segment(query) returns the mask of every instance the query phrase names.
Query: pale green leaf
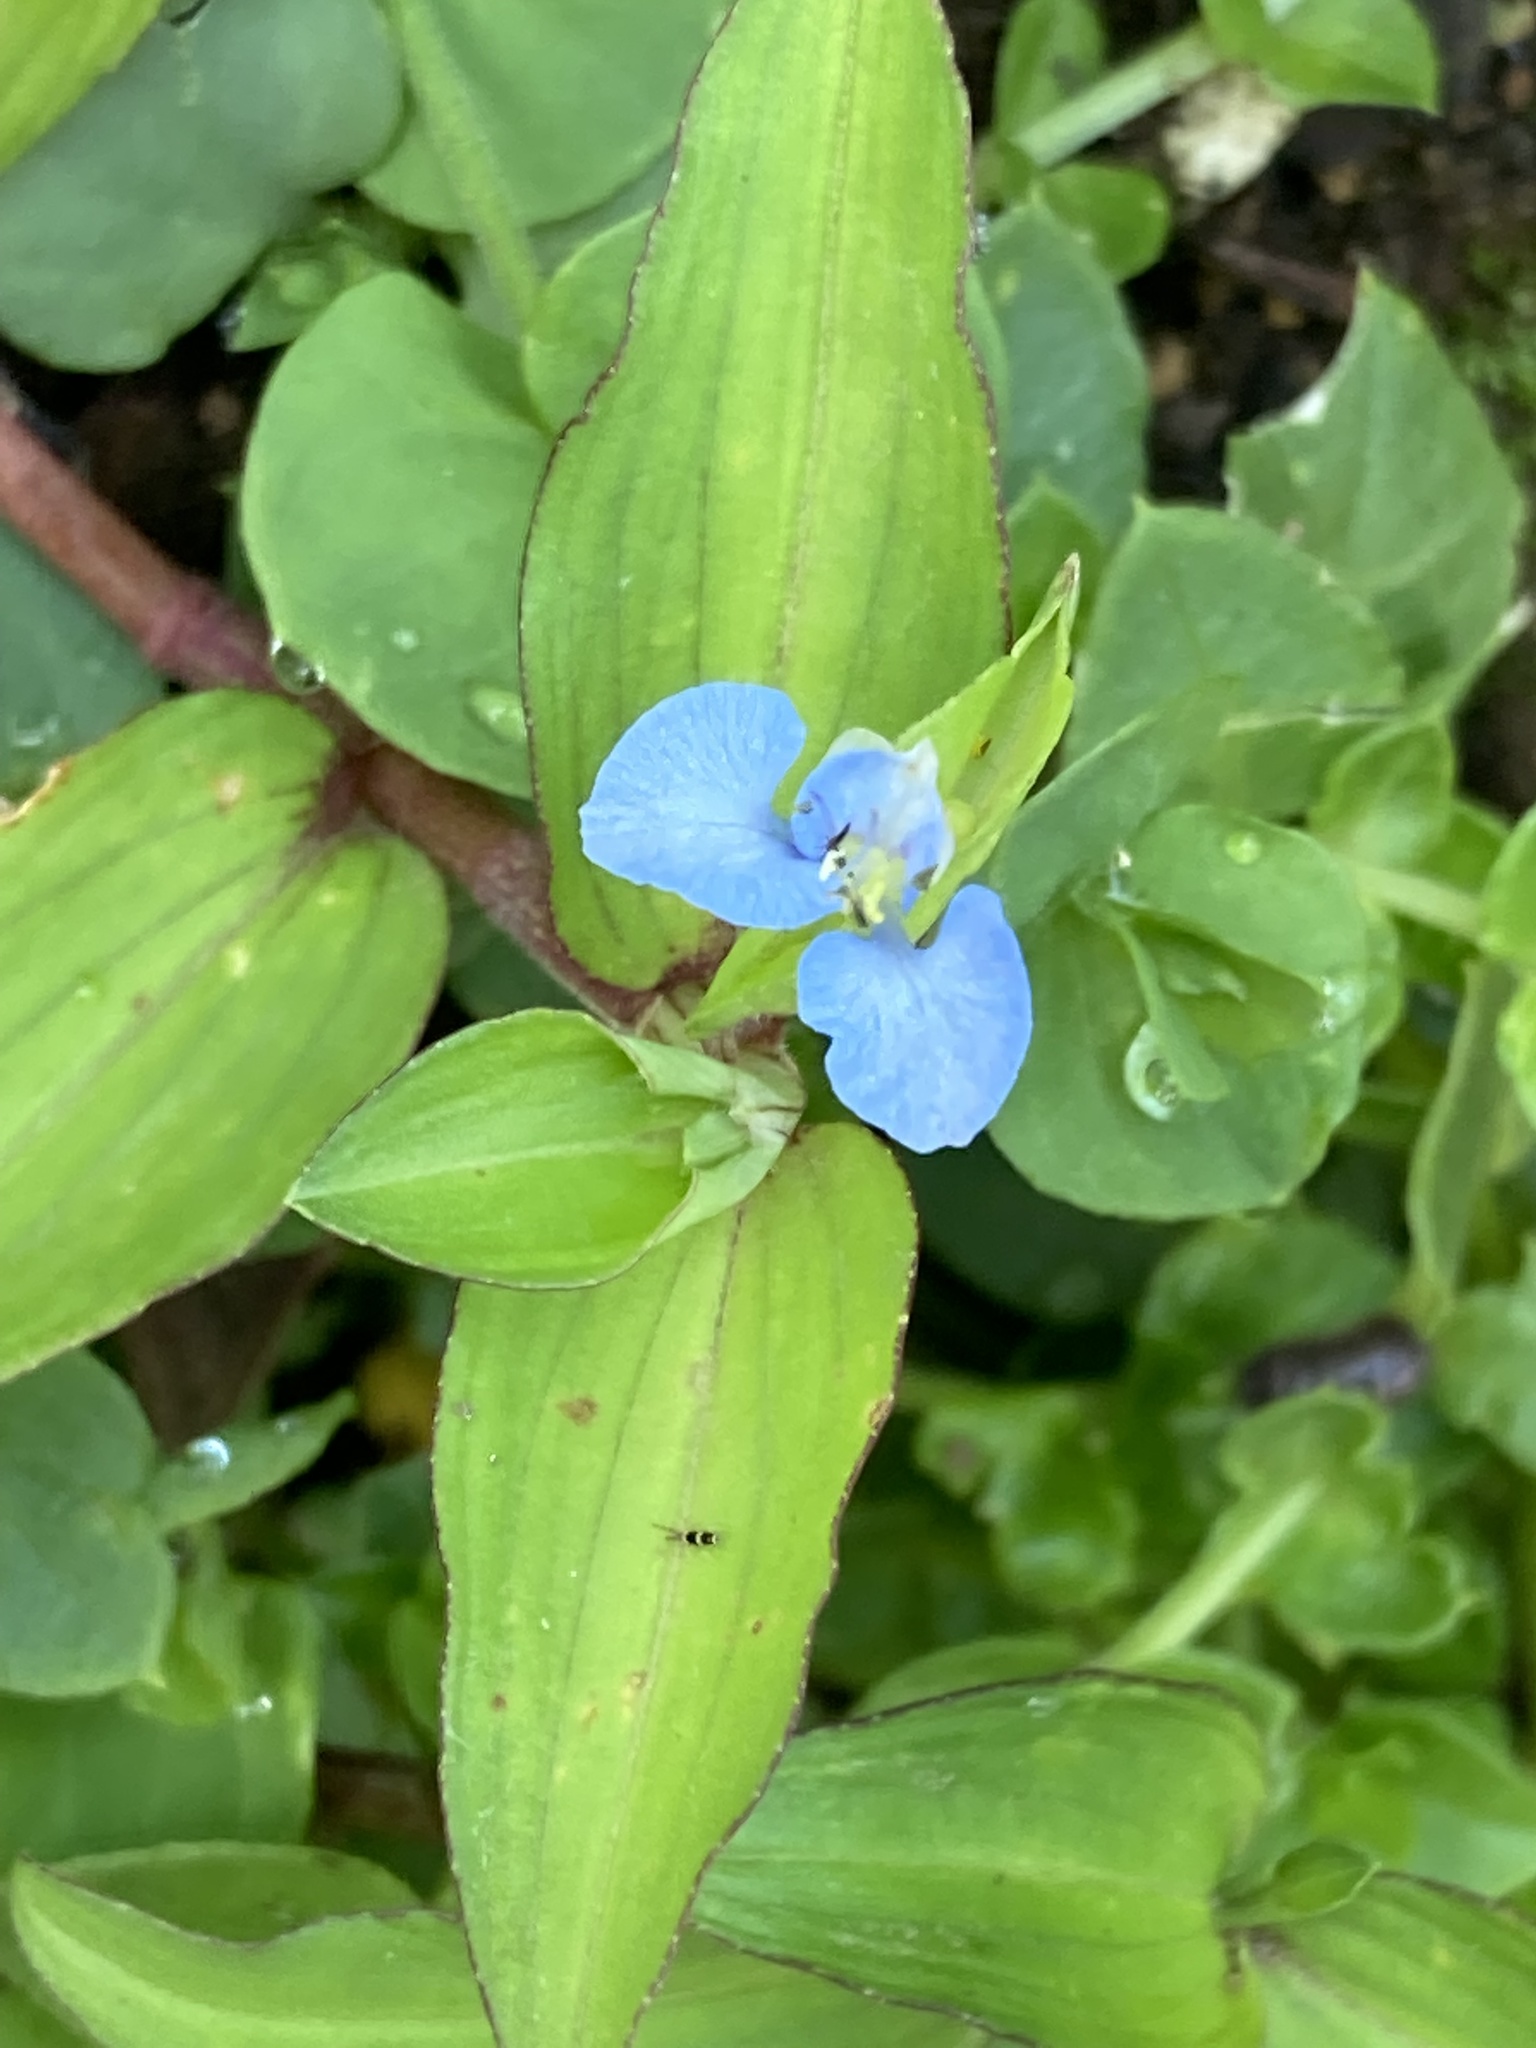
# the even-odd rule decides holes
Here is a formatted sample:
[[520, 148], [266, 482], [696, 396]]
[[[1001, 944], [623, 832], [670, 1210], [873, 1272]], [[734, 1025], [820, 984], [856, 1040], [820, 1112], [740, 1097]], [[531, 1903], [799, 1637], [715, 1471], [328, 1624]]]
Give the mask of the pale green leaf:
[[106, 2048], [274, 2048], [346, 2048], [490, 2048], [492, 2036], [464, 1950], [463, 1930], [452, 1920], [425, 1911], [326, 1918], [261, 1943], [218, 1941], [183, 1930], [32, 1864], [19, 1869], [13, 1883], [13, 1912], [28, 1959]]
[[[809, 1626], [832, 1577], [829, 1528], [888, 1401], [914, 1239], [898, 1171], [867, 1133], [841, 1125], [808, 1130], [735, 1218], [722, 1217], [649, 1254], [625, 1276], [596, 1288], [539, 1294], [467, 1288], [446, 1363], [437, 1459], [438, 1516], [451, 1593], [444, 1723], [444, 1794], [470, 1938], [492, 2011], [507, 2040], [621, 2042], [656, 1976], [706, 1855], [745, 1809], [773, 1758], [799, 1696]], [[683, 1543], [687, 1530], [715, 1536], [711, 1545]]]
[[69, 772], [0, 828], [0, 929], [28, 974], [0, 982], [0, 1258], [9, 1274], [0, 1377], [122, 1321], [152, 1298], [230, 1260], [274, 1221], [294, 1174], [342, 1113], [406, 1055], [436, 986], [446, 938], [442, 886], [425, 859], [396, 839], [311, 832], [332, 747], [323, 727], [281, 701], [230, 692], [184, 697], [148, 713], [74, 761]]
[[1430, 113], [1437, 111], [1438, 66], [1431, 30], [1411, 0], [1277, 0], [1200, 0], [1201, 11], [1214, 43], [1227, 61], [1256, 67], [1288, 96], [1304, 104], [1362, 103], [1414, 107]]
[[523, 365], [530, 393], [544, 423], [554, 433], [576, 416], [593, 385], [617, 354], [627, 317], [631, 283], [643, 250], [651, 216], [648, 211], [622, 220], [582, 245], [550, 279], [523, 339]]
[[815, 1732], [792, 1743], [760, 1802], [708, 1870], [694, 1912], [702, 1927], [759, 1953], [810, 1965], [858, 1988], [948, 2008], [1002, 2033], [1068, 2048], [1249, 2048], [1262, 2025], [1252, 1982], [1234, 1971], [1212, 1921], [1210, 1893], [1263, 1807], [1264, 1777], [1257, 1734], [1239, 1708], [1213, 1694], [1097, 1676], [994, 1687]]

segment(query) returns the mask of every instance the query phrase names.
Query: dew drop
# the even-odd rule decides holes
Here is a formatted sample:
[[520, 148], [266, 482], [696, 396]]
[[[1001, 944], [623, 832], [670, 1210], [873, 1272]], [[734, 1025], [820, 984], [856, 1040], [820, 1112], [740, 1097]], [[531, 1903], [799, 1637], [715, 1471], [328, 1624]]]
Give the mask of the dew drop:
[[1249, 831], [1232, 832], [1227, 838], [1224, 849], [1227, 857], [1239, 866], [1251, 866], [1261, 858], [1263, 850], [1262, 843], [1258, 835]]
[[259, 1717], [272, 1712], [275, 1704], [270, 1694], [261, 1693], [248, 1700], [239, 1703], [234, 1710], [237, 1719], [245, 1720]]
[[62, 735], [62, 720], [57, 713], [46, 713], [35, 719], [28, 719], [19, 714], [12, 718], [9, 725], [9, 738], [12, 748], [19, 753], [40, 753], [53, 750]]
[[420, 646], [420, 634], [414, 629], [402, 626], [395, 629], [389, 635], [391, 643], [401, 653], [413, 652]]
[[98, 1000], [103, 992], [102, 984], [98, 977], [87, 975], [80, 978], [76, 983], [72, 992], [75, 1000], [85, 1002]]
[[193, 1439], [184, 1448], [180, 1456], [189, 1464], [205, 1472], [222, 1472], [230, 1467], [232, 1455], [227, 1441], [216, 1434]]
[[1152, 1025], [1143, 1024], [1127, 1048], [1122, 1067], [1123, 1082], [1131, 1101], [1142, 1113], [1159, 1122], [1168, 1122], [1180, 1105], [1182, 1098]]
[[489, 685], [476, 685], [468, 692], [468, 704], [473, 717], [497, 738], [516, 743], [525, 743], [527, 738], [527, 723], [523, 703], [517, 693]]
[[1357, 1020], [1365, 1008], [1366, 990], [1363, 980], [1354, 976], [1323, 977], [1319, 985], [1321, 1006], [1315, 1029], [1319, 1036], [1332, 1036]]
[[273, 672], [281, 688], [291, 695], [309, 695], [325, 687], [326, 680], [323, 670], [294, 647], [278, 638], [273, 638], [270, 649], [270, 659]]
[[1120, 847], [1111, 856], [1108, 870], [1107, 893], [1111, 900], [1126, 901], [1130, 895], [1130, 878], [1133, 858], [1127, 849]]

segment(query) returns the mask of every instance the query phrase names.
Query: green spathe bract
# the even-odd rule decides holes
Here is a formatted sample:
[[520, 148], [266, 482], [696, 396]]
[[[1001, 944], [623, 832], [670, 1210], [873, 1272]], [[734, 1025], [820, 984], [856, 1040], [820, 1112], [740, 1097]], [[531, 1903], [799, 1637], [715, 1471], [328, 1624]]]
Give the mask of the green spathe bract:
[[[683, 1234], [602, 1287], [535, 1294], [473, 1287], [464, 1293], [445, 1369], [435, 1491], [451, 1601], [444, 1707], [444, 1789], [466, 1924], [492, 2012], [507, 2038], [618, 2043], [657, 1976], [704, 1860], [756, 1794], [798, 1702], [810, 1626], [833, 1575], [829, 1529], [889, 1401], [913, 1248], [910, 1208], [894, 1164], [866, 1132], [839, 1126], [808, 1131], [742, 1209]], [[689, 1529], [717, 1537], [707, 1548], [676, 1540]]]
[[[786, 689], [809, 726], [808, 760], [848, 727], [897, 731], [961, 687], [1003, 651], [1002, 556], [984, 395], [957, 306], [970, 229], [965, 205], [963, 109], [939, 17], [927, 0], [836, 0], [808, 10], [796, 0], [741, 0], [699, 76], [680, 137], [676, 167], [633, 290], [630, 329], [617, 365], [560, 445], [534, 517], [522, 594], [524, 659], [535, 765], [554, 858], [554, 906], [575, 954], [606, 979], [643, 986], [698, 942], [699, 914], [598, 874], [579, 854], [576, 813], [615, 742], [647, 707], [699, 681], [750, 680]], [[701, 292], [700, 275], [728, 264], [730, 284]]]

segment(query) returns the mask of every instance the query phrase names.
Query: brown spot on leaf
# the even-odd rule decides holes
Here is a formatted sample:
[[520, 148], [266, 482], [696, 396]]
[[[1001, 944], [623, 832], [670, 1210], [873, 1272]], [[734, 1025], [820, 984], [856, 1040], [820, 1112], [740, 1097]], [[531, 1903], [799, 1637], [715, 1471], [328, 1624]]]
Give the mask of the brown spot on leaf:
[[761, 1633], [765, 1624], [761, 1617], [753, 1620], [750, 1626], [750, 1633], [755, 1636]]
[[499, 1692], [492, 1696], [491, 1703], [492, 1710], [498, 1712], [505, 1711], [508, 1703], [505, 1694]]
[[585, 1426], [591, 1422], [598, 1413], [599, 1405], [595, 1398], [583, 1395], [573, 1397], [558, 1404], [559, 1410], [578, 1426]]

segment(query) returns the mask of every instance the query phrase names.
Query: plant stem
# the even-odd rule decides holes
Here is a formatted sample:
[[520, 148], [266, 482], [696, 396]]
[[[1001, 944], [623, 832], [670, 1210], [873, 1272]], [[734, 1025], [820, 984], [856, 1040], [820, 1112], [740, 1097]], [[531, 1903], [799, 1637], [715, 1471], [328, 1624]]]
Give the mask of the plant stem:
[[1198, 23], [1153, 44], [1041, 116], [1006, 137], [1042, 169], [1059, 164], [1207, 76], [1223, 62], [1204, 27]]
[[1360, 891], [1383, 908], [1451, 936], [1476, 943], [1481, 933], [1480, 901], [1476, 895], [1420, 875], [1349, 860], [1347, 864]]
[[1133, 1667], [1191, 1643], [1241, 1597], [1255, 1574], [1299, 1527], [1321, 1494], [1323, 1481], [1311, 1477], [1256, 1503], [1239, 1502], [1216, 1521], [1204, 1546], [1184, 1575], [1095, 1663], [1113, 1668]]
[[[281, 694], [269, 657], [270, 636], [262, 621], [241, 609], [216, 586], [169, 560], [30, 431], [0, 384], [0, 520], [6, 521], [131, 638], [152, 666], [194, 689], [232, 687]], [[549, 856], [542, 832], [512, 816], [486, 791], [438, 773], [373, 734], [340, 699], [323, 690], [304, 697], [302, 707], [337, 735], [341, 771], [327, 779], [326, 794], [346, 806], [361, 798], [386, 823], [464, 885], [490, 919], [600, 1015], [619, 1023], [635, 1023], [654, 1000], [654, 992], [619, 989], [590, 975], [575, 962], [558, 936], [549, 900]]]

